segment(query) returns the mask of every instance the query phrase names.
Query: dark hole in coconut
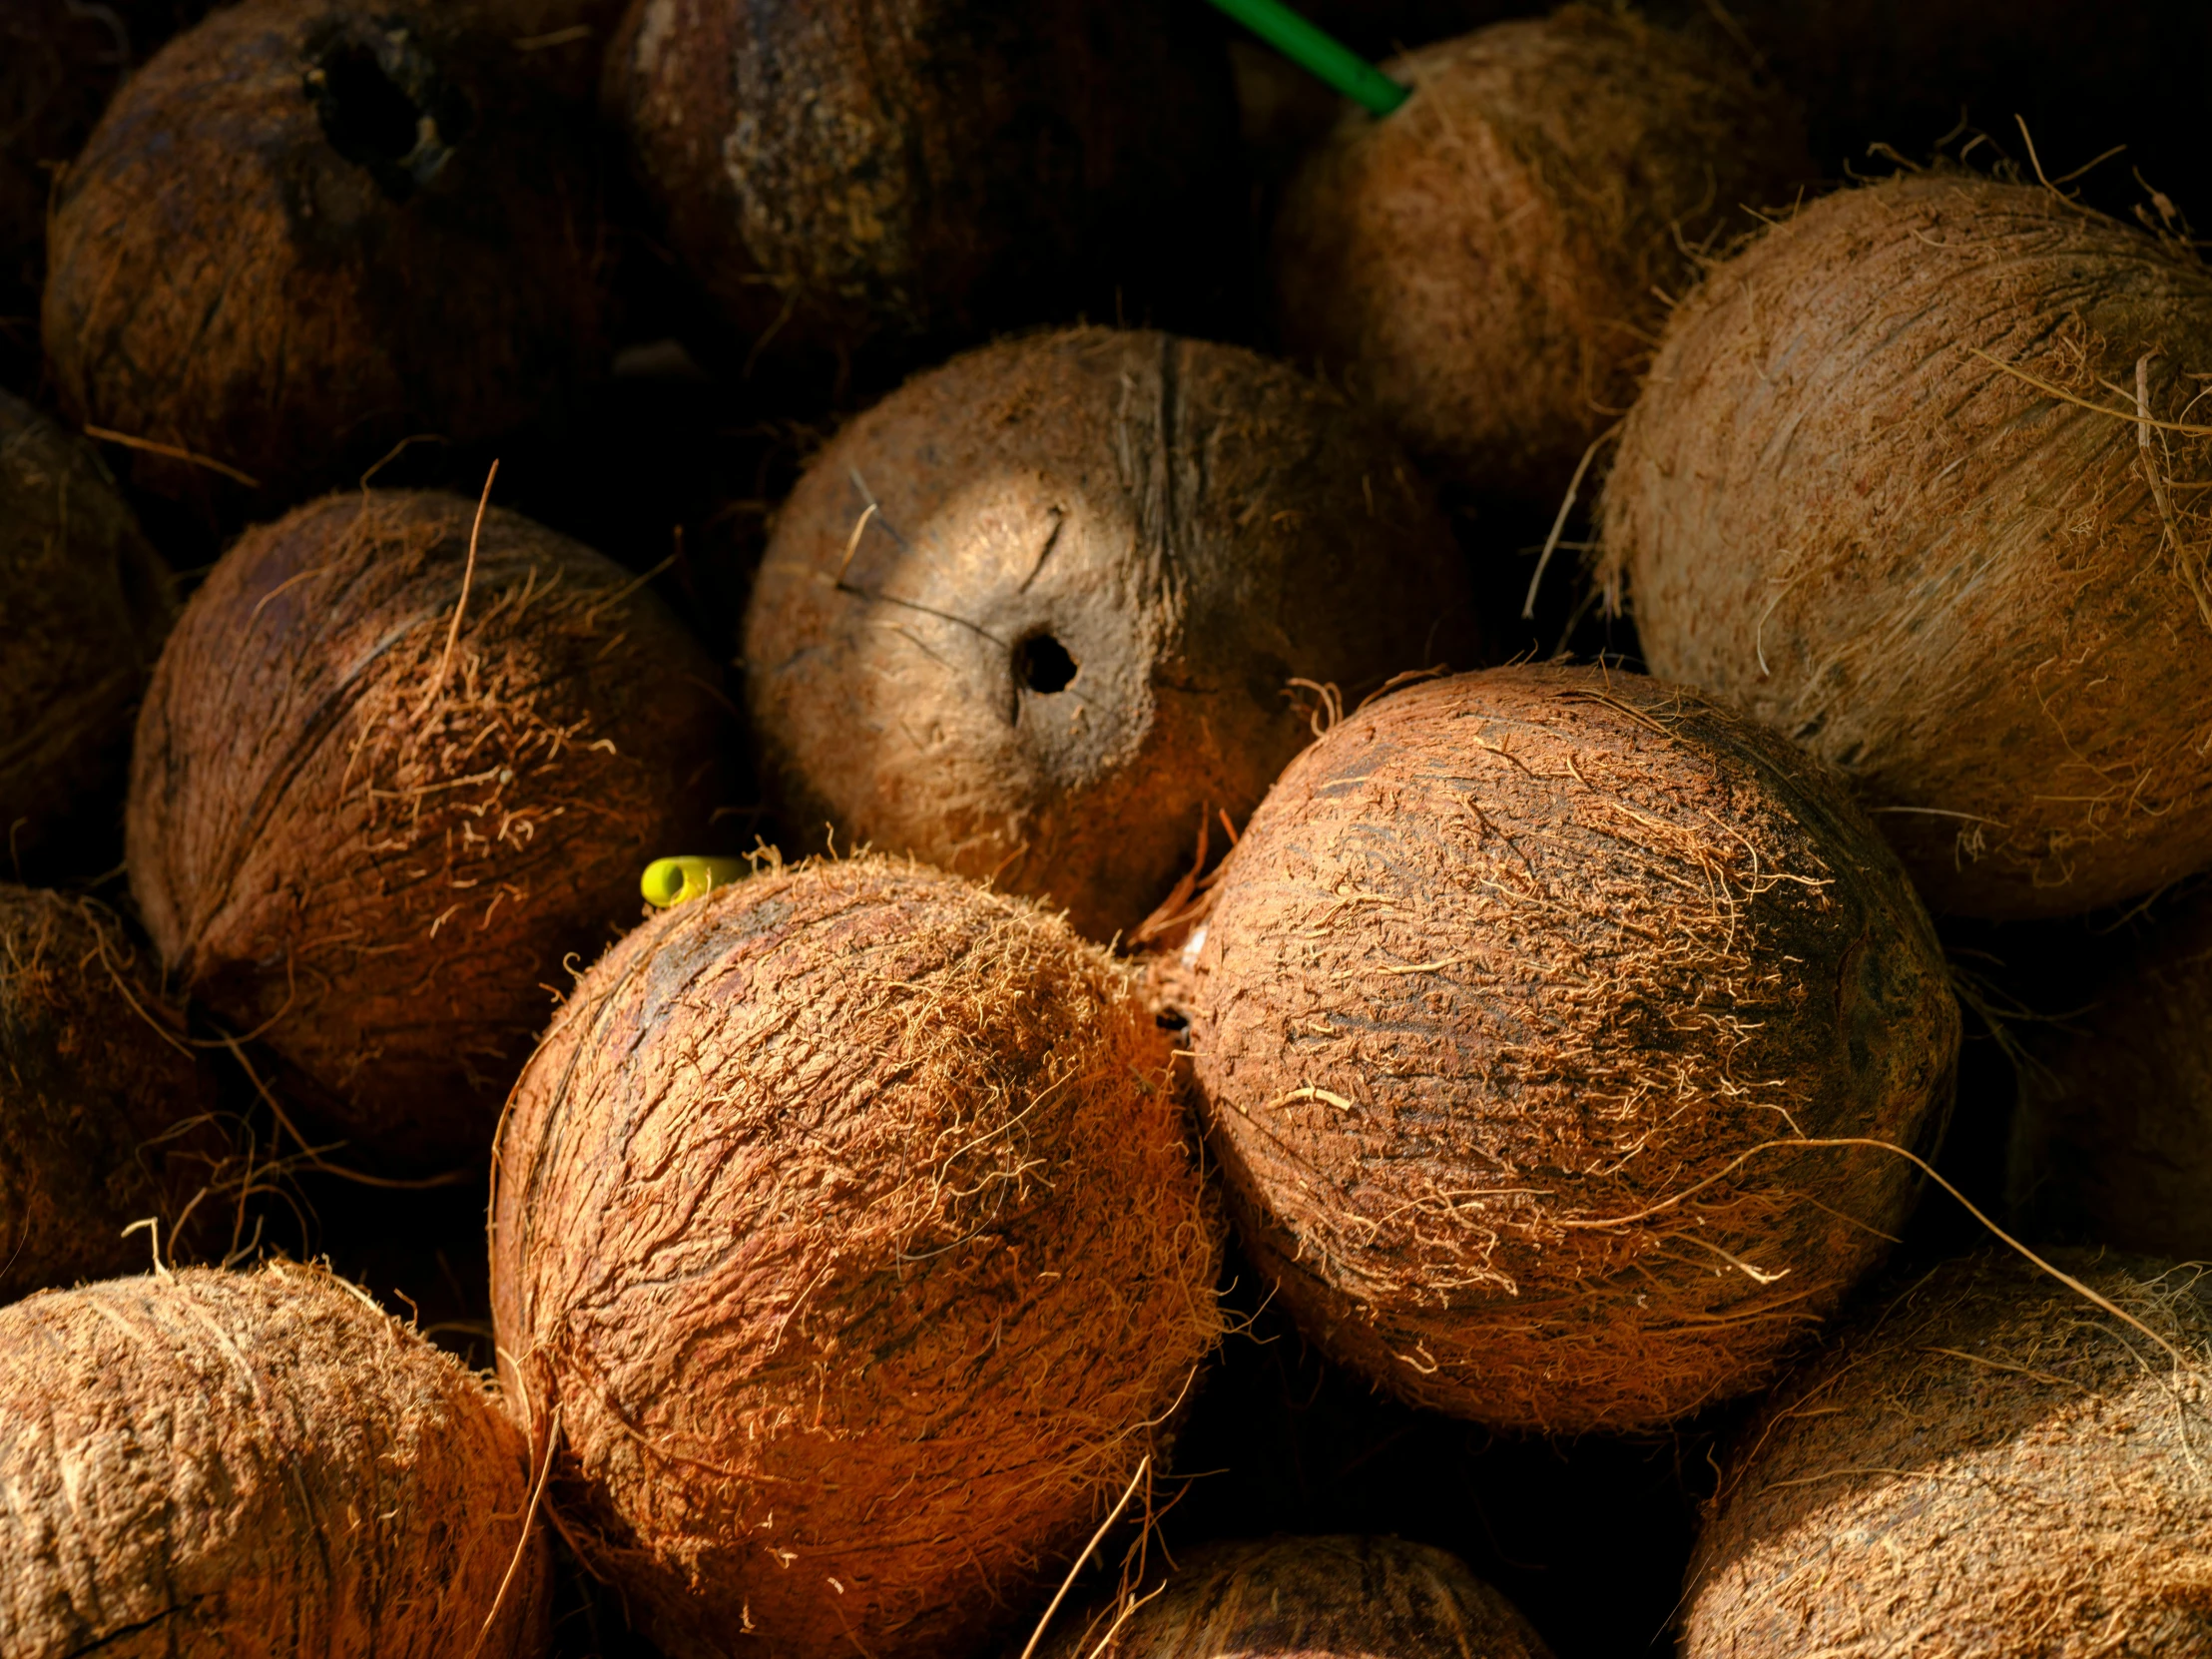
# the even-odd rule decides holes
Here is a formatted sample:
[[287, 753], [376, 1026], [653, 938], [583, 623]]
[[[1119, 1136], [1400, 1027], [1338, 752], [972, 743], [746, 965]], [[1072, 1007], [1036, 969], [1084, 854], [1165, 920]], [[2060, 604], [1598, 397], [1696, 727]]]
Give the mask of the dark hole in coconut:
[[469, 105], [443, 79], [406, 30], [394, 29], [366, 38], [355, 32], [338, 35], [312, 54], [303, 89], [313, 103], [325, 137], [339, 155], [368, 171], [387, 196], [401, 202], [440, 172], [473, 119]]
[[1016, 681], [1023, 689], [1046, 695], [1057, 693], [1065, 689], [1076, 676], [1079, 666], [1061, 643], [1050, 634], [1038, 634], [1021, 640], [1013, 651], [1013, 668]]
[[323, 127], [334, 148], [352, 160], [406, 161], [417, 143], [420, 109], [384, 72], [372, 50], [357, 43], [343, 43], [325, 56], [321, 64], [323, 96], [316, 98]]

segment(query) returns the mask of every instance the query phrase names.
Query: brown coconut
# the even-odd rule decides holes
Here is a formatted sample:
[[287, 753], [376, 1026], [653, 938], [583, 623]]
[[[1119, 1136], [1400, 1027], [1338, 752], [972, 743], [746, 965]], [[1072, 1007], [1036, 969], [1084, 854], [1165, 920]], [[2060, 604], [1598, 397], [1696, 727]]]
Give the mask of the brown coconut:
[[1450, 1553], [1387, 1536], [1285, 1537], [1202, 1546], [1131, 1594], [1071, 1622], [1041, 1649], [1047, 1659], [1549, 1659], [1549, 1650], [1515, 1607]]
[[745, 622], [749, 707], [787, 828], [820, 846], [825, 824], [840, 838], [913, 854], [1066, 908], [1079, 930], [1099, 938], [1137, 926], [1190, 866], [1202, 824], [1245, 817], [1313, 731], [1297, 677], [1360, 695], [1399, 672], [1474, 656], [1472, 595], [1452, 540], [1396, 447], [1334, 394], [1251, 352], [1157, 333], [1080, 329], [987, 347], [919, 377], [854, 422], [812, 464], [778, 521]]
[[[90, 900], [0, 883], [0, 1302], [42, 1288], [144, 1269], [153, 1260], [187, 1260], [232, 1248], [241, 1185], [218, 1114], [213, 1081], [184, 1037], [183, 1022], [162, 1003], [150, 962], [132, 946], [112, 917]], [[149, 1221], [153, 1231], [125, 1234]]]
[[2212, 470], [2198, 375], [2212, 372], [2212, 277], [2194, 259], [2037, 189], [1947, 175], [1911, 177], [1837, 195], [1803, 212], [1721, 269], [1677, 315], [1608, 482], [1602, 525], [1609, 580], [1625, 590], [1652, 670], [1704, 688], [1846, 771], [1936, 908], [1997, 918], [2073, 913], [2154, 888], [2212, 859], [2212, 677], [2194, 668], [2212, 644], [2212, 586], [2202, 548]]
[[402, 22], [340, 0], [248, 0], [220, 10], [164, 48], [117, 97], [60, 190], [54, 220], [42, 326], [58, 393], [72, 417], [165, 448], [133, 450], [134, 476], [150, 489], [195, 498], [224, 474], [174, 456], [179, 449], [260, 481], [270, 501], [354, 478], [403, 438], [429, 432], [460, 442], [489, 438], [554, 410], [601, 355], [598, 202], [587, 133], [530, 79], [510, 72], [511, 49], [418, 17]]
[[455, 1163], [487, 1156], [500, 1103], [542, 1024], [566, 957], [592, 954], [639, 910], [638, 872], [655, 855], [701, 848], [721, 783], [726, 720], [712, 661], [622, 567], [511, 512], [489, 510], [470, 571], [473, 503], [437, 493], [361, 492], [328, 497], [248, 534], [217, 566], [187, 608], [158, 668], [139, 724], [126, 831], [132, 890], [173, 982], [240, 1035], [257, 1034], [289, 1066], [327, 1131], [402, 1163]]
[[192, 1655], [196, 1659], [533, 1659], [544, 1650], [551, 1571], [543, 1517], [530, 1515], [530, 1451], [476, 1377], [326, 1272], [285, 1264], [243, 1275], [198, 1269], [46, 1293], [0, 1311], [0, 1625], [10, 1659]]
[[501, 1364], [534, 1424], [560, 1423], [548, 1500], [585, 1563], [615, 1585], [672, 1657], [820, 1655], [854, 1648], [882, 1659], [969, 1651], [1049, 1590], [1149, 1454], [1159, 1462], [1166, 1424], [1215, 1338], [1219, 1224], [1192, 1157], [1167, 1046], [1120, 969], [1055, 916], [927, 867], [870, 857], [774, 869], [649, 919], [584, 976], [519, 1082], [500, 1142], [493, 1214], [494, 1299]]
[[93, 448], [23, 402], [0, 391], [0, 828], [8, 874], [47, 862], [82, 862], [82, 848], [114, 842], [135, 710], [176, 611], [171, 579]]
[[1697, 280], [1696, 250], [1756, 226], [1746, 209], [1788, 199], [1813, 172], [1787, 104], [1715, 54], [1624, 12], [1569, 5], [1548, 18], [1501, 23], [1388, 60], [1384, 72], [1413, 89], [1409, 102], [1382, 120], [1351, 106], [1294, 179], [1276, 225], [1271, 260], [1281, 339], [1301, 359], [1316, 358], [1386, 417], [1412, 449], [1457, 482], [1478, 490], [1556, 499], [1586, 448], [1627, 409], [1670, 300]]
[[1218, 882], [1206, 933], [1189, 948], [1196, 1075], [1241, 1238], [1310, 1338], [1334, 1358], [1408, 1400], [1503, 1427], [1564, 1432], [1651, 1427], [1753, 1386], [1883, 1254], [1920, 1190], [1915, 1167], [1891, 1150], [1791, 1143], [1857, 1139], [1930, 1152], [1949, 1109], [1959, 1019], [1937, 940], [1905, 875], [1835, 777], [1776, 737], [1667, 684], [1594, 670], [1518, 668], [1424, 683], [1357, 712], [1292, 764], [1250, 824]]
[[608, 54], [605, 98], [646, 194], [664, 216], [668, 241], [720, 323], [720, 347], [742, 371], [813, 399], [879, 382], [1011, 327], [1093, 314], [1189, 325], [1215, 316], [1243, 229], [1234, 98], [1220, 39], [1205, 15], [1176, 0], [904, 0], [896, 7], [706, 0], [635, 0]]
[[2201, 1460], [2212, 1418], [2212, 1307], [2202, 1266], [2068, 1251], [2050, 1260], [2127, 1317], [2116, 1315], [2007, 1251], [1949, 1262], [1872, 1301], [1816, 1363], [1791, 1376], [1748, 1429], [1728, 1468], [1689, 1575], [1681, 1650], [1685, 1659], [1867, 1659], [1909, 1653], [1931, 1659], [2031, 1655], [2046, 1659], [2199, 1659], [2212, 1654], [2212, 1495]]

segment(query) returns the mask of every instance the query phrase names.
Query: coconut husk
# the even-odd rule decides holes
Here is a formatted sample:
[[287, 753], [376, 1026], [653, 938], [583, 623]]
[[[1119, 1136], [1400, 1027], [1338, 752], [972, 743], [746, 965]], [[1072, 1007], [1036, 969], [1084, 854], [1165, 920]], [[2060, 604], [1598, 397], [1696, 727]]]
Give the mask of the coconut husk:
[[1176, 1566], [1073, 1620], [1040, 1650], [1046, 1659], [1549, 1659], [1549, 1648], [1505, 1598], [1443, 1550], [1386, 1536], [1322, 1536], [1219, 1543], [1193, 1550]]
[[404, 1655], [529, 1659], [543, 1650], [550, 1574], [542, 1517], [532, 1517], [528, 1448], [474, 1377], [348, 1286], [313, 1268], [283, 1264], [246, 1275], [198, 1269], [45, 1293], [0, 1312], [0, 1622], [10, 1659], [66, 1659], [87, 1653], [265, 1659], [311, 1653], [341, 1659]]
[[811, 466], [779, 519], [747, 616], [748, 699], [771, 783], [792, 832], [904, 851], [1066, 908], [1079, 931], [1100, 939], [1137, 927], [1192, 863], [1195, 839], [1249, 814], [1282, 766], [1312, 737], [1312, 705], [1330, 683], [1356, 698], [1400, 672], [1475, 656], [1475, 620], [1463, 563], [1424, 489], [1389, 439], [1332, 393], [1250, 352], [1161, 334], [1079, 329], [988, 347], [916, 379], [850, 425]]
[[530, 78], [511, 72], [512, 48], [418, 17], [389, 26], [340, 0], [249, 0], [217, 11], [165, 47], [116, 98], [56, 198], [42, 327], [58, 395], [72, 418], [130, 438], [134, 479], [149, 490], [197, 503], [253, 479], [257, 506], [354, 480], [402, 439], [427, 432], [467, 444], [546, 418], [602, 358], [598, 187], [587, 133]]
[[1569, 1432], [1652, 1427], [1754, 1386], [1884, 1254], [1919, 1191], [1910, 1161], [1866, 1142], [1932, 1152], [1949, 1108], [1959, 1020], [1937, 939], [1902, 871], [1836, 779], [1776, 737], [1667, 684], [1594, 670], [1519, 668], [1423, 683], [1356, 712], [1289, 767], [1227, 861], [1193, 957], [1195, 1074], [1241, 1239], [1323, 1352], [1410, 1401], [1508, 1428]]
[[2003, 1252], [1952, 1261], [1871, 1300], [1816, 1363], [1793, 1375], [1746, 1431], [1722, 1483], [1685, 1592], [1684, 1659], [1867, 1659], [1906, 1652], [1941, 1659], [1994, 1654], [2198, 1659], [2212, 1652], [2212, 1495], [2202, 1469], [2211, 1315], [2203, 1269], [2126, 1256], [2061, 1253], [2051, 1259], [2105, 1302], [2103, 1308], [2018, 1256]]
[[321, 1128], [397, 1163], [457, 1163], [487, 1156], [499, 1106], [565, 976], [563, 960], [592, 953], [639, 911], [638, 871], [653, 855], [702, 847], [721, 790], [728, 725], [713, 663], [654, 598], [611, 560], [497, 507], [472, 539], [472, 504], [437, 493], [360, 492], [329, 497], [250, 533], [219, 563], [187, 608], [156, 673], [137, 732], [127, 836], [132, 891], [173, 982], [241, 1036], [258, 1035], [295, 1071]]
[[1703, 687], [1846, 771], [1936, 909], [1999, 918], [2076, 913], [2156, 887], [2212, 859], [2212, 678], [2190, 671], [2212, 634], [2212, 590], [2202, 546], [2212, 468], [2197, 374], [2212, 371], [2212, 278], [2195, 260], [2070, 204], [2049, 190], [1949, 175], [1903, 178], [1817, 203], [1724, 267], [1677, 315], [1608, 483], [1602, 521], [1608, 582], [1626, 593], [1652, 670]]
[[184, 1039], [182, 1020], [163, 1005], [150, 963], [134, 949], [115, 920], [91, 900], [0, 883], [0, 1302], [43, 1288], [141, 1270], [152, 1260], [189, 1261], [232, 1248], [238, 1194], [231, 1145], [218, 1117], [213, 1080]]
[[785, 404], [894, 383], [896, 376], [1012, 327], [1092, 314], [1188, 326], [1223, 321], [1244, 225], [1234, 99], [1219, 36], [1206, 16], [1172, 0], [910, 0], [895, 15], [853, 6], [756, 6], [733, 0], [635, 0], [608, 54], [605, 101], [672, 247], [721, 323], [701, 343]]
[[566, 1537], [672, 1655], [819, 1655], [854, 1646], [880, 1659], [974, 1650], [1056, 1580], [1136, 1473], [1166, 1448], [1163, 1429], [1215, 1339], [1219, 1222], [1193, 1159], [1165, 1038], [1131, 994], [1128, 975], [1056, 917], [927, 867], [870, 857], [772, 869], [649, 919], [581, 979], [518, 1085], [500, 1141], [493, 1215], [494, 1298], [501, 1364], [539, 1438], [560, 1428], [548, 1499]]
[[133, 718], [176, 608], [169, 570], [143, 537], [135, 518], [94, 450], [25, 403], [0, 391], [0, 833], [6, 840], [0, 872], [16, 874], [51, 863], [84, 866], [84, 850], [113, 845]]
[[1382, 121], [1351, 106], [1294, 180], [1276, 224], [1271, 260], [1281, 337], [1298, 358], [1316, 358], [1388, 419], [1416, 454], [1470, 489], [1556, 500], [1584, 451], [1628, 406], [1670, 301], [1697, 279], [1697, 248], [1755, 228], [1746, 208], [1789, 199], [1813, 172], [1787, 104], [1720, 57], [1624, 12], [1569, 5], [1547, 19], [1506, 22], [1387, 60], [1383, 71], [1414, 90], [1406, 105]]

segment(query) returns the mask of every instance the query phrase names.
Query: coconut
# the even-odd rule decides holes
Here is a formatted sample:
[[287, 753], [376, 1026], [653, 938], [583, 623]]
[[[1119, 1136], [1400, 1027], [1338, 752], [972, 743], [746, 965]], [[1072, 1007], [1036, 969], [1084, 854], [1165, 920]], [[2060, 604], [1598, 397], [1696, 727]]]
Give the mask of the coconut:
[[1099, 938], [1137, 925], [1190, 865], [1203, 825], [1248, 814], [1312, 731], [1294, 679], [1359, 695], [1399, 672], [1474, 655], [1471, 593], [1452, 540], [1392, 443], [1333, 394], [1246, 351], [1155, 333], [1081, 329], [987, 347], [916, 379], [850, 425], [809, 468], [777, 523], [745, 624], [749, 706], [788, 828], [901, 850], [1067, 908], [1078, 929]]
[[[150, 1260], [178, 1260], [231, 1246], [237, 1194], [227, 1138], [218, 1122], [213, 1081], [183, 1036], [182, 1021], [163, 1005], [152, 973], [111, 916], [90, 900], [0, 883], [0, 1301], [42, 1288], [143, 1269]], [[154, 1236], [127, 1233], [151, 1221]]]
[[477, 1379], [345, 1284], [315, 1269], [280, 1264], [247, 1275], [197, 1269], [46, 1293], [0, 1311], [0, 1600], [10, 1659], [63, 1659], [92, 1652], [268, 1659], [310, 1653], [344, 1659], [389, 1655], [527, 1659], [543, 1651], [550, 1572], [544, 1520], [532, 1513], [528, 1448]]
[[1723, 267], [1677, 315], [1608, 482], [1602, 523], [1609, 580], [1625, 588], [1653, 671], [1698, 685], [1793, 738], [1849, 774], [1936, 908], [1994, 918], [2073, 913], [2157, 887], [2212, 858], [2212, 675], [2190, 670], [2212, 636], [2212, 588], [2201, 545], [2212, 472], [2198, 375], [2212, 371], [2212, 278], [2195, 260], [2041, 190], [1949, 175], [1904, 178], [1820, 202]]
[[530, 1048], [567, 955], [593, 952], [638, 910], [638, 870], [658, 852], [699, 847], [719, 792], [726, 723], [713, 662], [620, 566], [517, 515], [491, 508], [474, 538], [472, 504], [440, 493], [361, 492], [326, 498], [248, 534], [216, 567], [185, 611], [156, 672], [138, 728], [126, 833], [132, 890], [172, 980], [239, 1034], [258, 1034], [289, 1065], [328, 1130], [404, 1163], [450, 1162], [486, 1156], [502, 1097]]
[[1118, 967], [1054, 916], [927, 867], [870, 857], [771, 869], [649, 919], [585, 974], [518, 1083], [496, 1159], [492, 1255], [497, 1337], [504, 1374], [535, 1424], [560, 1426], [548, 1496], [566, 1537], [673, 1657], [818, 1655], [853, 1646], [880, 1659], [971, 1651], [1068, 1564], [1161, 1436], [1215, 1336], [1219, 1225], [1192, 1158], [1166, 1043]]
[[2064, 1252], [2051, 1261], [2100, 1298], [2102, 1306], [2008, 1252], [1949, 1262], [1873, 1301], [1817, 1362], [1791, 1377], [1748, 1429], [1727, 1471], [1690, 1574], [1682, 1648], [1685, 1659], [1780, 1659], [1817, 1654], [1856, 1659], [1909, 1652], [1936, 1655], [2133, 1655], [2196, 1659], [2212, 1654], [2212, 1492], [2203, 1475], [2212, 1317], [2203, 1270], [2129, 1257]]
[[1443, 1550], [1386, 1536], [1288, 1537], [1201, 1546], [1151, 1584], [1094, 1612], [1087, 1623], [1073, 1625], [1043, 1649], [1049, 1659], [1549, 1659], [1549, 1650], [1512, 1604]]
[[135, 710], [176, 609], [168, 569], [142, 536], [136, 521], [94, 450], [21, 401], [0, 391], [0, 828], [10, 872], [43, 851], [54, 861], [86, 861], [76, 853], [113, 843]]
[[1754, 226], [1743, 207], [1787, 198], [1812, 171], [1785, 103], [1706, 50], [1621, 12], [1569, 5], [1547, 19], [1506, 22], [1388, 60], [1384, 72], [1414, 89], [1408, 103], [1382, 121], [1350, 107], [1294, 179], [1275, 227], [1272, 270], [1282, 339], [1297, 356], [1318, 358], [1393, 424], [1415, 452], [1470, 489], [1555, 499], [1585, 450], [1628, 404], [1669, 300], [1696, 280], [1695, 247]]
[[42, 322], [57, 390], [71, 416], [135, 439], [134, 476], [152, 490], [193, 499], [224, 475], [252, 477], [279, 501], [356, 476], [405, 437], [430, 431], [464, 443], [524, 425], [556, 407], [601, 354], [597, 194], [587, 137], [531, 79], [507, 72], [511, 47], [443, 33], [433, 19], [394, 23], [337, 0], [252, 0], [219, 10], [163, 49], [115, 100], [58, 194]]
[[837, 395], [853, 376], [868, 386], [1009, 327], [1096, 313], [1188, 324], [1216, 315], [1244, 218], [1236, 166], [1237, 118], [1224, 53], [1205, 16], [1174, 0], [1032, 0], [1016, 7], [965, 0], [911, 0], [894, 15], [852, 6], [759, 6], [736, 0], [635, 0], [607, 55], [606, 100], [646, 194], [665, 217], [667, 238], [721, 323], [719, 347], [747, 373], [783, 381], [787, 395]]
[[1251, 822], [1216, 884], [1205, 934], [1190, 949], [1196, 1077], [1242, 1241], [1322, 1351], [1409, 1401], [1504, 1427], [1570, 1432], [1655, 1426], [1760, 1383], [1795, 1340], [1879, 1260], [1919, 1191], [1910, 1161], [1864, 1142], [1931, 1151], [1949, 1108], [1959, 1020], [1938, 943], [1903, 872], [1835, 778], [1778, 738], [1667, 684], [1592, 670], [1515, 668], [1413, 686], [1353, 715], [1291, 765]]

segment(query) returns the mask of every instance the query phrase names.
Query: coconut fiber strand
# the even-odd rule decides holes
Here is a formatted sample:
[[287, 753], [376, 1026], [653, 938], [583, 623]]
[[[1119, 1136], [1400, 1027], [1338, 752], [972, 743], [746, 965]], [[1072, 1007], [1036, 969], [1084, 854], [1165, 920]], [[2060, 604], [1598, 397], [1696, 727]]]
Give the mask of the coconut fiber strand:
[[12, 1659], [535, 1659], [545, 1644], [550, 1564], [542, 1518], [530, 1526], [527, 1449], [475, 1377], [344, 1284], [317, 1270], [284, 1264], [246, 1275], [196, 1269], [45, 1293], [0, 1312], [0, 1649]]
[[747, 618], [748, 701], [788, 828], [819, 845], [827, 822], [842, 839], [910, 853], [1066, 908], [1078, 930], [1100, 939], [1137, 927], [1192, 863], [1195, 837], [1221, 812], [1241, 822], [1312, 732], [1294, 677], [1365, 693], [1398, 672], [1473, 657], [1474, 617], [1459, 552], [1396, 445], [1335, 394], [1248, 351], [1155, 333], [1090, 328], [987, 347], [917, 378], [851, 425], [811, 467], [779, 521]]
[[1406, 1399], [1504, 1427], [1566, 1431], [1654, 1426], [1759, 1383], [1792, 1342], [1880, 1258], [1919, 1191], [1910, 1163], [1880, 1149], [1789, 1144], [1851, 1136], [1928, 1150], [1949, 1107], [1959, 1019], [1934, 930], [1902, 871], [1834, 777], [1775, 736], [1663, 683], [1584, 669], [1511, 669], [1427, 683], [1384, 698], [1339, 725], [1288, 769], [1228, 860], [1194, 965], [1196, 1075], [1241, 1237], [1319, 1347]]
[[1745, 1432], [1719, 1489], [1685, 1592], [1684, 1659], [2201, 1659], [2212, 1654], [2212, 1488], [2203, 1461], [2211, 1431], [2212, 1296], [2202, 1266], [2075, 1251], [2049, 1259], [2105, 1301], [2103, 1308], [2011, 1252], [1950, 1262], [1873, 1299], [1816, 1364], [1791, 1377]]
[[1907, 178], [1830, 198], [1780, 226], [1714, 276], [1677, 315], [1611, 473], [1602, 520], [1609, 579], [1625, 588], [1653, 671], [1702, 686], [1846, 770], [1936, 908], [2003, 918], [2079, 911], [2157, 887], [2212, 857], [2212, 583], [2203, 565], [2212, 468], [2205, 375], [2212, 372], [2212, 278], [2194, 258], [2072, 206], [2049, 190], [1948, 175]]
[[855, 1649], [885, 1659], [970, 1651], [1048, 1591], [1151, 1452], [1215, 1336], [1219, 1227], [1201, 1188], [1165, 1041], [1115, 965], [1052, 915], [921, 866], [873, 858], [771, 870], [660, 914], [630, 935], [583, 978], [518, 1085], [497, 1161], [492, 1267], [500, 1354], [541, 1440], [559, 1426], [549, 1498], [565, 1535], [674, 1655], [815, 1656]]
[[638, 865], [656, 849], [700, 844], [715, 797], [725, 722], [712, 662], [650, 594], [613, 562], [509, 512], [488, 511], [470, 570], [472, 503], [440, 494], [357, 492], [328, 498], [248, 534], [218, 565], [188, 607], [159, 667], [139, 726], [127, 836], [132, 889], [173, 981], [241, 1035], [257, 1032], [290, 1066], [332, 1133], [408, 1162], [484, 1157], [506, 1088], [528, 1053], [568, 954], [594, 951], [637, 912]]

